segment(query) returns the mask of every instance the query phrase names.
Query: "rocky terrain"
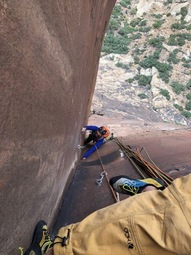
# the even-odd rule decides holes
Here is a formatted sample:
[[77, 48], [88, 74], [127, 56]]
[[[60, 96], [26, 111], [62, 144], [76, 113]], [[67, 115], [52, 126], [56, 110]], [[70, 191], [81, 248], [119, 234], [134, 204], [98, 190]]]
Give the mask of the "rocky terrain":
[[143, 122], [163, 122], [187, 127], [191, 127], [191, 81], [190, 77], [191, 73], [191, 5], [190, 1], [148, 1], [142, 0], [138, 1], [122, 0], [117, 2], [110, 20], [102, 49], [96, 86], [92, 106], [92, 113], [105, 116], [111, 118], [117, 118], [124, 121], [131, 120], [139, 120]]

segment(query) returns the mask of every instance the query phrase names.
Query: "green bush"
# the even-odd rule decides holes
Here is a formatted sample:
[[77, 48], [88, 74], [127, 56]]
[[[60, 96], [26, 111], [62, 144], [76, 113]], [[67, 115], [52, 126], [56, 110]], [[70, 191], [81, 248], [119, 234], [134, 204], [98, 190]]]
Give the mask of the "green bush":
[[130, 34], [137, 31], [136, 30], [136, 29], [130, 26], [126, 23], [125, 22], [124, 27], [121, 28], [118, 32], [119, 34], [123, 36], [124, 35]]
[[142, 34], [140, 33], [134, 33], [136, 34], [133, 34], [128, 38], [132, 40], [140, 39], [142, 36]]
[[154, 66], [156, 66], [157, 62], [157, 60], [153, 55], [149, 55], [151, 56], [146, 57], [139, 63], [141, 67], [145, 68], [143, 69], [152, 68]]
[[112, 14], [111, 18], [112, 17], [119, 18], [117, 17], [122, 16], [122, 7], [121, 6], [116, 4], [113, 9]]
[[151, 29], [151, 27], [145, 26], [141, 26], [143, 27], [139, 27], [138, 31], [141, 32], [146, 33], [150, 31]]
[[142, 20], [139, 24], [139, 26], [146, 26], [147, 22], [147, 20]]
[[124, 69], [128, 70], [129, 69], [129, 65], [125, 64], [121, 62], [117, 62], [116, 65], [116, 66], [121, 68]]
[[185, 34], [171, 34], [169, 38], [168, 37], [168, 41], [167, 44], [173, 46], [183, 46], [185, 44], [185, 40], [186, 40], [190, 41], [191, 39], [191, 35], [187, 33], [183, 33]]
[[133, 83], [135, 79], [134, 78], [130, 78], [126, 81], [129, 83]]
[[172, 66], [168, 64], [164, 63], [160, 63], [157, 59], [157, 56], [153, 54], [154, 55], [151, 55], [142, 60], [139, 64], [139, 65], [145, 69], [149, 68], [156, 67], [159, 72], [159, 75], [161, 79], [167, 83], [169, 82], [169, 78], [170, 74], [168, 73], [172, 70]]
[[161, 14], [152, 14], [152, 16], [157, 19], [163, 18], [161, 17], [164, 15]]
[[131, 0], [121, 0], [120, 3], [121, 6], [124, 7], [128, 7], [126, 6], [131, 5]]
[[185, 90], [185, 87], [181, 84], [175, 81], [174, 81], [170, 84], [173, 90], [177, 95], [181, 94], [181, 92]]
[[158, 36], [155, 38], [153, 38], [148, 41], [149, 44], [155, 47], [160, 48], [162, 47], [162, 43], [165, 41], [165, 37], [163, 36]]
[[145, 94], [142, 93], [137, 95], [142, 99], [145, 99], [149, 97]]
[[175, 50], [174, 51], [169, 53], [169, 56], [167, 60], [170, 64], [171, 63], [175, 64], [179, 63], [180, 60], [179, 59], [178, 60], [176, 56], [178, 52]]
[[130, 13], [132, 16], [136, 14], [137, 12], [137, 8], [132, 8], [130, 12]]
[[191, 64], [189, 63], [183, 63], [182, 65], [184, 66], [182, 67], [189, 68], [187, 69], [191, 68]]
[[191, 24], [190, 24], [186, 26], [186, 28], [189, 32], [191, 29]]
[[171, 25], [171, 29], [180, 30], [187, 28], [186, 27], [184, 24], [180, 23], [175, 23]]
[[104, 38], [104, 43], [103, 43], [101, 51], [109, 54], [111, 53], [124, 54], [128, 53], [129, 49], [128, 50], [128, 46], [130, 42], [129, 38], [123, 37], [119, 35], [114, 36], [114, 34], [112, 33], [106, 33], [105, 40]]
[[111, 18], [109, 24], [108, 25], [108, 29], [109, 31], [118, 30], [119, 26], [120, 28], [121, 22], [121, 21], [117, 19]]
[[160, 94], [162, 94], [169, 102], [170, 98], [170, 92], [169, 94], [168, 90], [164, 89], [160, 89]]
[[139, 64], [139, 57], [138, 56], [134, 56], [134, 64]]
[[188, 11], [187, 7], [182, 7], [180, 13], [182, 16], [182, 18], [183, 20], [188, 13]]
[[134, 78], [137, 80], [139, 85], [142, 86], [150, 85], [150, 84], [152, 77], [152, 76], [138, 75], [137, 74]]
[[184, 117], [189, 118], [191, 118], [191, 113], [187, 111], [183, 110], [185, 111], [181, 111], [183, 112], [181, 113]]
[[158, 28], [160, 28], [164, 22], [164, 20], [156, 20], [153, 24], [152, 26], [157, 29]]
[[174, 107], [180, 111], [183, 111], [183, 107], [177, 104], [174, 104]]
[[191, 98], [191, 92], [189, 92], [186, 96], [186, 97], [190, 102]]
[[191, 110], [191, 101], [190, 101], [185, 105], [185, 109], [189, 111]]
[[187, 85], [186, 83], [186, 88], [189, 89], [191, 89], [191, 79], [190, 81], [188, 81]]
[[139, 18], [137, 18], [133, 20], [130, 22], [130, 25], [133, 27], [135, 27], [140, 23], [141, 19]]

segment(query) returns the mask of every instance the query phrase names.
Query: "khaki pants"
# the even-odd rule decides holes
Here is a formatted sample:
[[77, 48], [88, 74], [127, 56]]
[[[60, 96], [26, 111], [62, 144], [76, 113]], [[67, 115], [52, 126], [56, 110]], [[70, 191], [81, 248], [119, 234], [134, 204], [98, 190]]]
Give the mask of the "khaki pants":
[[[54, 244], [54, 255], [113, 255], [167, 255], [171, 254], [186, 255], [191, 255], [191, 174], [173, 181], [175, 182], [163, 191], [156, 190], [147, 192], [133, 196], [113, 205], [97, 211], [87, 217], [79, 223], [70, 225], [59, 230], [58, 236], [65, 237], [65, 246], [58, 244]], [[61, 238], [56, 238], [54, 242], [60, 242]]]

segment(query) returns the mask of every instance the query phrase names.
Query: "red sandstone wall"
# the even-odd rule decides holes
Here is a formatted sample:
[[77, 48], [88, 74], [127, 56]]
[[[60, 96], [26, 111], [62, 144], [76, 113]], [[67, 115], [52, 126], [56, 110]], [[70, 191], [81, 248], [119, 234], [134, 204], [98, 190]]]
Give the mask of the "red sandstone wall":
[[0, 134], [1, 138], [0, 167], [0, 255], [18, 254], [17, 250], [20, 245], [25, 247], [29, 244], [34, 226], [39, 219], [44, 219], [51, 225], [58, 210], [64, 189], [71, 172], [79, 158], [79, 153], [76, 146], [80, 141], [80, 133], [81, 127], [86, 121], [94, 89], [101, 45], [105, 31], [115, 0], [24, 0], [0, 0], [1, 21], [0, 30], [0, 78], [1, 82], [0, 91]]

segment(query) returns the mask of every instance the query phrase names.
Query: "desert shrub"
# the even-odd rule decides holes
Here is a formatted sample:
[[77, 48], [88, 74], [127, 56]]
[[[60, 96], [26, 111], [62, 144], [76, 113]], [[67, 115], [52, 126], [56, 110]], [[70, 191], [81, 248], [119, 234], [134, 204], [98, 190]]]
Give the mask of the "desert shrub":
[[169, 82], [169, 78], [170, 74], [168, 73], [172, 70], [172, 66], [166, 63], [162, 63], [157, 60], [158, 56], [158, 54], [152, 55], [151, 55], [142, 60], [139, 64], [139, 65], [145, 69], [148, 68], [152, 68], [153, 66], [156, 67], [159, 72], [159, 75], [161, 79], [167, 83]]
[[152, 17], [156, 18], [157, 19], [163, 18], [161, 17], [164, 15], [160, 14], [152, 14]]
[[164, 89], [160, 89], [160, 94], [161, 94], [168, 100], [170, 100], [170, 94], [168, 90]]
[[139, 18], [137, 18], [133, 20], [130, 22], [130, 25], [133, 27], [135, 27], [140, 23], [141, 19]]
[[139, 57], [138, 56], [134, 56], [134, 62], [135, 64], [139, 64]]
[[181, 19], [184, 19], [187, 14], [188, 14], [188, 10], [187, 7], [182, 7], [180, 13], [182, 15]]
[[166, 5], [164, 6], [171, 4], [173, 0], [168, 0], [162, 4]]
[[111, 18], [109, 23], [108, 26], [108, 30], [111, 31], [118, 30], [119, 26], [120, 28], [121, 23], [122, 22], [118, 19]]
[[175, 50], [169, 53], [169, 56], [167, 60], [170, 64], [171, 63], [176, 64], [180, 61], [176, 56], [178, 52], [179, 51]]
[[126, 23], [125, 22], [124, 27], [121, 28], [118, 32], [119, 34], [123, 36], [124, 35], [130, 34], [136, 31], [136, 29], [128, 25], [130, 24]]
[[182, 67], [189, 68], [187, 69], [191, 68], [191, 64], [189, 63], [183, 63], [182, 65], [184, 66]]
[[187, 99], [190, 100], [191, 100], [191, 92], [189, 92], [186, 96]]
[[180, 111], [183, 111], [183, 107], [177, 104], [174, 104], [174, 107]]
[[174, 23], [171, 25], [171, 29], [180, 30], [184, 29], [185, 28], [186, 28], [185, 24], [184, 24], [177, 22], [178, 23]]
[[129, 66], [128, 65], [121, 62], [117, 62], [116, 65], [116, 66], [121, 68], [124, 69], [128, 70], [129, 68]]
[[123, 37], [119, 35], [114, 36], [114, 34], [112, 33], [107, 33], [104, 39], [104, 42], [102, 46], [102, 52], [108, 53], [109, 54], [111, 53], [124, 54], [128, 53], [128, 46], [130, 42], [129, 38]]
[[163, 36], [158, 36], [154, 38], [153, 38], [148, 41], [149, 44], [155, 47], [160, 48], [162, 47], [162, 43], [165, 41], [165, 37]]
[[139, 85], [141, 86], [145, 86], [150, 84], [152, 77], [152, 76], [138, 75], [137, 74], [134, 78], [137, 80]]
[[185, 36], [183, 36], [179, 34], [171, 34], [169, 38], [168, 37], [168, 41], [167, 44], [171, 46], [183, 46], [185, 43]]
[[137, 8], [132, 8], [130, 12], [130, 13], [132, 16], [136, 14], [137, 12]]
[[181, 84], [175, 81], [174, 81], [170, 84], [173, 90], [177, 95], [181, 94], [181, 92], [185, 90], [185, 89], [184, 85]]
[[186, 26], [186, 28], [188, 31], [191, 30], [191, 24], [190, 24]]
[[129, 83], [132, 83], [136, 80], [134, 78], [130, 78], [126, 81]]
[[164, 20], [155, 20], [155, 21], [152, 26], [157, 29], [158, 28], [160, 28], [164, 22]]
[[120, 3], [120, 4], [122, 7], [126, 7], [131, 4], [131, 0], [121, 0]]
[[150, 31], [151, 29], [151, 27], [145, 26], [141, 26], [143, 27], [139, 27], [138, 31], [141, 32], [146, 33]]
[[146, 95], [147, 94], [141, 93], [137, 95], [142, 99], [145, 99], [149, 97]]
[[113, 9], [111, 17], [119, 18], [117, 17], [122, 16], [122, 7], [121, 6], [116, 4]]
[[157, 60], [153, 55], [152, 55], [145, 57], [140, 63], [139, 62], [140, 66], [144, 68], [144, 69], [151, 68], [154, 66], [156, 66]]
[[189, 111], [191, 110], [191, 101], [190, 101], [185, 105], [185, 109]]
[[191, 80], [187, 82], [186, 87], [187, 89], [191, 89]]
[[186, 110], [182, 111], [182, 113], [181, 113], [184, 117], [189, 118], [191, 118], [191, 113], [188, 111], [184, 111]]
[[139, 63], [140, 66], [146, 69], [147, 68], [152, 68], [153, 66], [156, 67], [159, 72], [159, 75], [161, 79], [167, 83], [169, 82], [169, 76], [171, 75], [168, 73], [172, 70], [172, 66], [168, 64], [159, 62], [156, 57], [157, 56], [151, 55], [147, 57]]
[[140, 33], [134, 33], [136, 34], [133, 34], [128, 38], [132, 40], [140, 39], [142, 36], [142, 34]]
[[142, 20], [139, 24], [139, 26], [143, 27], [141, 26], [146, 26], [147, 22], [147, 20]]

